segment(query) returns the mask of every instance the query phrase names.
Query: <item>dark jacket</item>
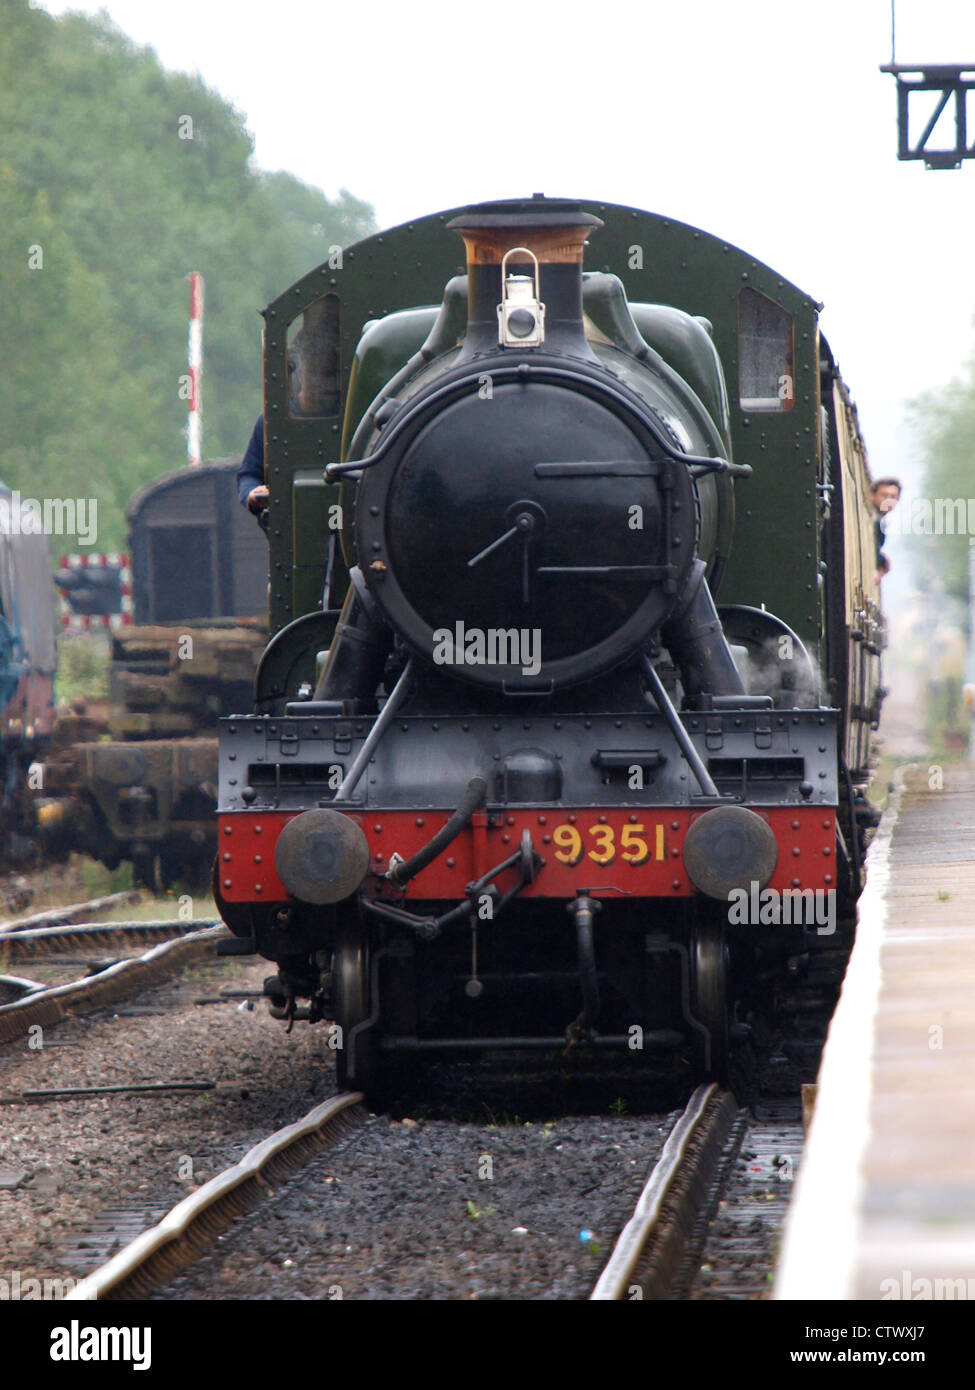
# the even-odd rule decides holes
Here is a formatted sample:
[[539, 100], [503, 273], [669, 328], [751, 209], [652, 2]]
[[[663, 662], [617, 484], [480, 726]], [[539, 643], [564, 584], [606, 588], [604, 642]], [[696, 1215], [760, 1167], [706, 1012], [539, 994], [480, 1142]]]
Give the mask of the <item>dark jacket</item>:
[[256, 487], [265, 484], [264, 453], [264, 423], [263, 414], [259, 414], [237, 474], [238, 497], [241, 503], [246, 507], [249, 493]]

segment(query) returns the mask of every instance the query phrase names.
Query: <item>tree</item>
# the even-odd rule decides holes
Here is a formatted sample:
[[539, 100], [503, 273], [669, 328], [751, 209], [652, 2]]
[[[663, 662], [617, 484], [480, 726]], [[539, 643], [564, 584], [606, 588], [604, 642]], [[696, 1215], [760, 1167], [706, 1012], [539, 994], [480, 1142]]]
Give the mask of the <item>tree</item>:
[[[912, 546], [924, 586], [934, 583], [967, 606], [969, 537], [967, 531], [969, 507], [967, 500], [975, 495], [975, 354], [966, 365], [961, 376], [941, 391], [927, 393], [912, 403], [912, 419], [920, 437], [925, 464], [924, 493], [929, 512], [903, 519], [914, 537]], [[927, 513], [934, 534], [923, 534]]]
[[[0, 45], [0, 190], [6, 215], [0, 222], [0, 324], [11, 365], [3, 399], [0, 478], [30, 495], [88, 489], [99, 498], [99, 549], [123, 547], [125, 502], [142, 483], [184, 462], [187, 400], [179, 385], [186, 371], [187, 273], [201, 270], [206, 280], [204, 397], [206, 454], [213, 457], [242, 451], [260, 405], [260, 309], [292, 281], [326, 257], [330, 244], [346, 245], [375, 229], [372, 210], [344, 190], [335, 202], [286, 173], [266, 174], [252, 167], [253, 143], [239, 113], [196, 77], [165, 71], [152, 51], [135, 45], [104, 16], [53, 18], [22, 0], [5, 0]], [[27, 268], [30, 246], [42, 247], [42, 266]]]

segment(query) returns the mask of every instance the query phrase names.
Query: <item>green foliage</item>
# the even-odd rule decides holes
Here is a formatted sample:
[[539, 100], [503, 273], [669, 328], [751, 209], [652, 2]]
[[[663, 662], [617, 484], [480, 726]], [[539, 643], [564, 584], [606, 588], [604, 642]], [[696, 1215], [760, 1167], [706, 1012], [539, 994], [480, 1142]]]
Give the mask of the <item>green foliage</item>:
[[960, 673], [941, 670], [937, 676], [928, 681], [925, 711], [925, 735], [930, 747], [932, 755], [938, 759], [956, 757], [967, 749], [970, 716], [964, 704], [962, 679]]
[[189, 271], [202, 271], [206, 284], [204, 395], [205, 448], [209, 457], [242, 452], [260, 405], [260, 319], [257, 311], [301, 274], [326, 258], [330, 245], [347, 245], [374, 230], [372, 209], [343, 190], [335, 202], [285, 173], [264, 174], [252, 167], [252, 141], [239, 113], [195, 77], [164, 71], [151, 50], [138, 48], [107, 20], [68, 15], [56, 20], [22, 0], [4, 0], [0, 69], [0, 329], [6, 349], [4, 392], [0, 398], [0, 478], [27, 496], [91, 495], [99, 499], [98, 549], [124, 548], [124, 506], [138, 486], [185, 461], [186, 404], [178, 386], [185, 371]]
[[133, 886], [132, 866], [127, 860], [112, 871], [98, 862], [83, 857], [81, 865], [85, 893], [89, 899], [132, 890]]
[[108, 681], [109, 653], [108, 642], [87, 632], [69, 635], [62, 634], [58, 644], [58, 667], [55, 682], [55, 697], [57, 701], [65, 700], [70, 702], [77, 699], [100, 700], [108, 698], [109, 692]]
[[[921, 440], [925, 464], [924, 493], [928, 498], [956, 499], [972, 497], [975, 473], [975, 360], [974, 354], [965, 367], [962, 376], [942, 390], [927, 393], [912, 402], [912, 420]], [[913, 541], [922, 587], [943, 590], [967, 604], [968, 536], [962, 535], [917, 536]]]
[[475, 1202], [469, 1199], [466, 1203], [467, 1214], [474, 1220], [478, 1220], [484, 1217], [492, 1215], [496, 1212], [496, 1208], [492, 1206], [488, 1206], [483, 1209], [478, 1208]]

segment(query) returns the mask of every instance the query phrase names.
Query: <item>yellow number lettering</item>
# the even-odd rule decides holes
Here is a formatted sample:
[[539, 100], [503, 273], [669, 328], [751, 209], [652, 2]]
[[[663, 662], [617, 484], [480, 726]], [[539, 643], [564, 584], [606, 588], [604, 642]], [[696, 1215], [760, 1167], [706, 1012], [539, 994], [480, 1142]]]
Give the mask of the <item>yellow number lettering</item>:
[[642, 836], [645, 827], [641, 824], [629, 825], [623, 827], [620, 838], [621, 850], [621, 857], [631, 864], [636, 865], [644, 863], [649, 858], [650, 850], [647, 842]]
[[600, 865], [610, 863], [615, 856], [615, 839], [613, 829], [607, 825], [596, 825], [589, 828], [589, 834], [596, 838], [598, 849], [588, 851], [588, 857]]
[[655, 856], [656, 860], [661, 861], [665, 858], [664, 830], [663, 823], [656, 826], [655, 847]]
[[583, 849], [581, 835], [575, 827], [569, 824], [562, 824], [555, 828], [552, 835], [553, 841], [556, 846], [555, 857], [562, 862], [571, 865], [578, 863], [582, 856]]

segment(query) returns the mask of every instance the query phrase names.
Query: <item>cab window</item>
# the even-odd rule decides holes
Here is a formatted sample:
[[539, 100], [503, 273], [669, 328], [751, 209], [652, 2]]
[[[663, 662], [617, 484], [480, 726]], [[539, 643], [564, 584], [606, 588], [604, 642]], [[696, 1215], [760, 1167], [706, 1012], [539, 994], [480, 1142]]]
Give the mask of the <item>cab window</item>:
[[287, 356], [289, 414], [294, 417], [319, 417], [339, 414], [341, 387], [340, 356], [340, 309], [338, 296], [330, 292], [314, 301], [289, 325]]
[[745, 287], [739, 292], [738, 309], [739, 367], [739, 393], [741, 409], [751, 411], [787, 411], [794, 405], [794, 326], [792, 316], [776, 302], [750, 287]]

